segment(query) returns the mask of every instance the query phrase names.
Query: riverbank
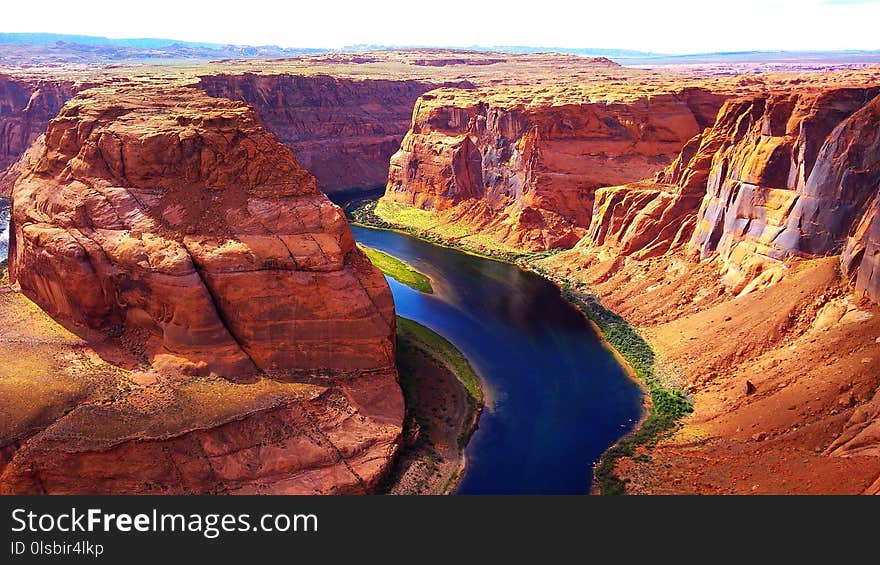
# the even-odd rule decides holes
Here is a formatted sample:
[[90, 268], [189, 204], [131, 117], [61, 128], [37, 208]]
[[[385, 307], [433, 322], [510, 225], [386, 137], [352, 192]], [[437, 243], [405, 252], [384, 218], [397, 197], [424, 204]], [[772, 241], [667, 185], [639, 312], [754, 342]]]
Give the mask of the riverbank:
[[397, 363], [406, 406], [404, 442], [391, 475], [382, 491], [388, 494], [449, 494], [455, 491], [466, 466], [465, 449], [472, 434], [476, 430], [483, 404], [483, 392], [479, 378], [464, 357], [449, 341], [422, 325], [410, 320], [397, 317]]
[[554, 251], [537, 253], [513, 252], [472, 248], [458, 241], [448, 241], [422, 228], [392, 222], [376, 214], [376, 201], [362, 203], [348, 213], [355, 223], [373, 228], [397, 231], [427, 242], [482, 257], [510, 263], [541, 276], [559, 287], [563, 297], [586, 317], [621, 364], [646, 393], [642, 417], [633, 430], [619, 440], [604, 453], [594, 467], [594, 491], [603, 494], [626, 494], [626, 482], [617, 475], [617, 464], [621, 458], [632, 457], [640, 447], [649, 450], [654, 447], [660, 438], [677, 428], [681, 419], [693, 410], [692, 403], [685, 392], [671, 384], [662, 381], [654, 371], [655, 355], [650, 346], [626, 320], [603, 307], [595, 296], [590, 295], [581, 285], [573, 286], [571, 281], [555, 276], [539, 266], [536, 262], [553, 255]]
[[479, 247], [467, 245], [453, 238], [434, 234], [427, 228], [412, 226], [387, 220], [376, 214], [377, 200], [363, 200], [353, 201], [353, 205], [346, 207], [346, 212], [352, 224], [358, 226], [392, 231], [413, 237], [431, 244], [479, 257], [519, 265], [523, 259], [537, 257], [542, 258], [552, 255], [555, 251], [536, 253], [524, 252], [502, 247]]
[[431, 283], [430, 278], [415, 269], [404, 261], [373, 248], [360, 244], [357, 245], [366, 253], [372, 264], [381, 270], [384, 274], [413, 289], [423, 293], [432, 294], [433, 290]]
[[627, 481], [618, 475], [617, 466], [621, 459], [634, 457], [639, 448], [653, 449], [661, 438], [677, 428], [681, 419], [693, 412], [693, 404], [686, 392], [668, 383], [662, 382], [655, 371], [655, 355], [650, 345], [624, 318], [603, 307], [596, 297], [583, 291], [574, 290], [570, 281], [563, 281], [560, 285], [563, 295], [593, 322], [605, 340], [630, 370], [630, 375], [635, 377], [646, 392], [645, 410], [640, 420], [633, 430], [605, 452], [594, 467], [595, 489], [599, 495], [625, 495]]

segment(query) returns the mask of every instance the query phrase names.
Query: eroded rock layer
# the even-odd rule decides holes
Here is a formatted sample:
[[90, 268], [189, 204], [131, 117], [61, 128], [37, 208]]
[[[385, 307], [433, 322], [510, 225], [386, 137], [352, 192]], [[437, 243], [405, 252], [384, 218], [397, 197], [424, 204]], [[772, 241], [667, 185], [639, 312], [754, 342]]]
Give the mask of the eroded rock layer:
[[73, 95], [75, 88], [70, 82], [59, 80], [46, 80], [0, 75], [0, 195], [8, 195], [18, 175], [18, 169], [6, 172], [7, 168], [17, 162], [22, 155], [45, 130], [48, 123], [58, 112], [63, 104]]
[[314, 178], [297, 165], [290, 152], [263, 129], [250, 109], [240, 103], [213, 99], [191, 89], [148, 92], [124, 90], [91, 90], [72, 100], [49, 126], [40, 158], [14, 187], [10, 272], [26, 294], [53, 315], [92, 327], [120, 325], [149, 329], [162, 343], [148, 349], [152, 362], [179, 364], [194, 373], [214, 373], [233, 377], [261, 371], [302, 369], [353, 370], [392, 366], [393, 303], [383, 279], [357, 249], [341, 211], [316, 189]]
[[216, 75], [200, 77], [200, 87], [210, 95], [245, 101], [254, 107], [265, 126], [293, 151], [300, 165], [316, 177], [320, 189], [327, 193], [383, 186], [387, 179], [388, 160], [397, 149], [409, 126], [412, 108], [418, 96], [437, 85], [423, 81], [409, 80], [354, 80], [328, 76], [264, 75], [247, 73], [240, 75]]
[[[718, 257], [723, 265], [723, 280], [737, 292], [779, 279], [785, 258], [837, 255], [875, 197], [880, 177], [878, 162], [878, 88], [849, 88], [810, 92], [778, 93], [727, 101], [713, 126], [691, 140], [674, 163], [653, 180], [597, 190], [595, 213], [588, 235], [577, 247], [588, 254], [631, 256], [637, 259], [660, 255], [683, 245], [702, 259]], [[868, 236], [870, 218], [865, 218], [862, 232]]]
[[[91, 361], [85, 368], [59, 363], [57, 388], [71, 394], [40, 396], [19, 404], [23, 375], [45, 378], [47, 368], [25, 366], [0, 382], [8, 393], [0, 490], [6, 492], [364, 492], [373, 489], [390, 466], [401, 432], [403, 405], [394, 365], [394, 306], [386, 281], [357, 248], [343, 213], [318, 190], [313, 177], [299, 166], [290, 151], [264, 129], [250, 107], [184, 87], [121, 87], [88, 89], [67, 103], [32, 151], [33, 162], [14, 186], [10, 247], [10, 275], [29, 299], [82, 336], [83, 342], [64, 336]], [[89, 372], [101, 375], [101, 383], [86, 383]], [[52, 358], [61, 355], [49, 344]]]
[[685, 388], [693, 397], [695, 411], [674, 434], [660, 442], [648, 458], [624, 459], [617, 467], [636, 492], [780, 493], [880, 492], [877, 388], [880, 383], [880, 310], [863, 297], [878, 301], [878, 262], [880, 174], [880, 87], [867, 86], [847, 88], [798, 88], [727, 100], [713, 126], [693, 138], [669, 167], [653, 179], [599, 189], [589, 232], [574, 249], [541, 262], [543, 266], [580, 289], [600, 295], [604, 304], [637, 325], [655, 349], [657, 374], [667, 385]]
[[137, 358], [127, 358], [112, 336], [81, 328], [74, 335], [5, 284], [0, 285], [0, 319], [6, 328], [0, 339], [0, 494], [122, 494], [226, 493], [281, 494], [361, 493], [373, 491], [393, 460], [397, 448], [403, 410], [394, 375], [388, 371], [362, 372], [335, 379], [260, 379], [250, 383], [236, 383], [213, 377], [171, 377], [137, 364]]
[[512, 91], [441, 89], [423, 95], [416, 104], [410, 130], [391, 162], [385, 200], [438, 212], [447, 220], [471, 225], [510, 247], [534, 250], [572, 246], [585, 232], [590, 222], [596, 188], [648, 177], [669, 164], [687, 141], [711, 123], [724, 98], [698, 87], [623, 100], [595, 100], [576, 88], [553, 90], [523, 87]]

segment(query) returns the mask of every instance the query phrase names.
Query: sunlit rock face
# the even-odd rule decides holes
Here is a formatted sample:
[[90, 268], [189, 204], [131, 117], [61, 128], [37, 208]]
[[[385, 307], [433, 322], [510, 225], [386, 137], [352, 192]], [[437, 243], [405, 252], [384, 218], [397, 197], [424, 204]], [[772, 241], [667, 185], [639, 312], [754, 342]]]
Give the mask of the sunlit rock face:
[[[400, 440], [404, 409], [394, 361], [394, 305], [386, 281], [357, 248], [342, 211], [317, 190], [315, 181], [244, 103], [211, 97], [193, 87], [123, 86], [88, 89], [69, 101], [28, 153], [32, 157], [14, 188], [9, 275], [23, 293], [68, 329], [58, 326], [16, 292], [2, 304], [6, 316], [14, 304], [32, 324], [15, 331], [53, 331], [54, 341], [26, 336], [15, 342], [40, 350], [0, 379], [6, 424], [0, 436], [0, 493], [372, 493], [391, 467]], [[47, 392], [41, 395], [25, 394], [30, 385]], [[45, 357], [48, 369], [31, 362]]]
[[17, 183], [14, 193], [11, 274], [26, 294], [53, 315], [95, 328], [118, 324], [149, 329], [151, 362], [178, 365], [190, 372], [240, 375], [279, 370], [359, 370], [393, 366], [393, 305], [389, 289], [381, 276], [357, 249], [343, 213], [316, 189], [314, 178], [299, 166], [290, 152], [262, 127], [251, 109], [240, 103], [213, 99], [192, 88], [151, 92], [101, 89], [85, 92], [69, 103], [48, 128], [41, 157]]
[[508, 246], [532, 250], [573, 246], [586, 232], [591, 220], [595, 191], [600, 187], [634, 181], [660, 171], [673, 160], [687, 141], [711, 123], [724, 98], [699, 87], [617, 101], [596, 100], [575, 88], [532, 87], [512, 90], [475, 89], [439, 89], [423, 95], [416, 104], [411, 127], [391, 162], [384, 200], [444, 213], [439, 221], [467, 225]]
[[810, 258], [843, 253], [844, 267], [856, 278], [858, 290], [877, 296], [872, 254], [866, 250], [872, 246], [878, 182], [880, 178], [878, 128], [879, 88], [869, 87], [778, 93], [728, 100], [721, 109], [713, 126], [690, 140], [675, 161], [653, 179], [598, 190], [590, 230], [576, 247], [586, 254], [605, 257], [622, 256], [643, 259], [658, 256], [677, 249], [686, 249], [700, 259], [719, 259], [725, 283], [738, 292], [779, 279], [786, 259], [793, 257]]

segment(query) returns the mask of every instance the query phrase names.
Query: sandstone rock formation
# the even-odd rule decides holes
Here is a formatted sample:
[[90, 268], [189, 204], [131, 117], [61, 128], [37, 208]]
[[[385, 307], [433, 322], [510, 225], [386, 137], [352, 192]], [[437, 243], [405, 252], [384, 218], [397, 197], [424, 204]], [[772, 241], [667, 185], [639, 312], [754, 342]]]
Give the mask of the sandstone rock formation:
[[[49, 126], [35, 160], [14, 186], [10, 247], [10, 275], [25, 294], [55, 318], [71, 326], [114, 365], [112, 380], [131, 393], [107, 398], [107, 391], [86, 393], [32, 437], [14, 434], [3, 442], [9, 452], [0, 480], [3, 492], [214, 492], [302, 492], [361, 491], [373, 489], [390, 465], [401, 431], [403, 407], [394, 364], [394, 306], [386, 281], [357, 248], [342, 212], [318, 191], [314, 180], [243, 103], [213, 98], [193, 88], [122, 86], [89, 89], [68, 102]], [[31, 411], [13, 406], [9, 430], [28, 427]]]
[[320, 189], [326, 193], [383, 186], [387, 178], [388, 159], [397, 149], [408, 128], [413, 106], [418, 96], [437, 85], [428, 82], [411, 80], [353, 80], [329, 76], [263, 75], [245, 73], [240, 75], [220, 74], [200, 77], [200, 88], [212, 96], [241, 100], [253, 106], [265, 126], [293, 151], [300, 165], [316, 177]]
[[880, 92], [880, 88], [830, 90], [815, 94], [783, 94], [751, 102], [738, 113], [741, 135], [714, 157], [705, 199], [701, 208], [692, 242], [704, 258], [717, 251], [729, 270], [728, 280], [736, 286], [754, 280], [766, 265], [792, 256], [811, 257], [840, 253], [843, 242], [876, 190], [880, 174], [878, 165], [877, 110], [880, 99], [872, 101]]
[[417, 103], [411, 128], [398, 152], [392, 157], [385, 200], [454, 215], [456, 224], [465, 223], [493, 236], [507, 246], [536, 250], [571, 246], [585, 233], [590, 221], [595, 189], [634, 180], [653, 174], [670, 162], [688, 140], [712, 122], [723, 98], [704, 89], [694, 88], [618, 101], [597, 101], [575, 89], [550, 90], [523, 87], [514, 91], [442, 89], [423, 95]]
[[607, 256], [620, 255], [639, 259], [662, 254], [686, 244], [703, 259], [718, 256], [723, 265], [724, 281], [737, 292], [778, 278], [787, 257], [813, 257], [840, 254], [844, 242], [876, 193], [880, 170], [876, 165], [879, 88], [849, 88], [817, 91], [777, 93], [727, 101], [713, 126], [690, 141], [675, 162], [654, 180], [601, 189], [597, 193], [597, 203], [589, 234], [578, 246], [583, 251]]
[[6, 173], [7, 168], [17, 162], [26, 149], [44, 132], [49, 121], [57, 114], [64, 102], [72, 96], [75, 90], [74, 86], [69, 82], [61, 80], [45, 80], [22, 78], [0, 74], [0, 195], [8, 195], [18, 174], [17, 169]]
[[125, 91], [86, 93], [69, 103], [48, 128], [41, 158], [15, 185], [10, 270], [26, 294], [53, 315], [95, 328], [120, 324], [147, 329], [161, 337], [151, 361], [178, 363], [193, 372], [238, 377], [261, 371], [301, 369], [354, 370], [392, 366], [393, 304], [384, 280], [356, 249], [342, 212], [317, 191], [313, 178], [298, 166], [288, 150], [262, 128], [251, 110], [242, 105], [184, 91]]
[[880, 302], [880, 193], [868, 206], [856, 229], [848, 240], [847, 245], [842, 256], [842, 262], [845, 272], [855, 278], [855, 289], [857, 293], [864, 294], [876, 302]]
[[[712, 126], [693, 138], [669, 167], [654, 178], [598, 190], [590, 230], [574, 249], [541, 262], [543, 267], [601, 297], [604, 304], [640, 327], [658, 355], [655, 370], [668, 385], [685, 388], [693, 396], [695, 411], [680, 430], [651, 451], [651, 463], [625, 460], [618, 467], [636, 492], [816, 492], [880, 492], [876, 391], [880, 381], [880, 309], [858, 298], [865, 295], [877, 302], [880, 174], [880, 87], [815, 88], [808, 86], [729, 99]], [[754, 384], [751, 393], [743, 394], [744, 381]]]
[[399, 442], [403, 408], [393, 375], [365, 373], [328, 381], [292, 382], [264, 379], [248, 384], [237, 384], [221, 379], [197, 377], [168, 381], [139, 372], [127, 372], [98, 358], [91, 349], [98, 338], [87, 331], [88, 343], [47, 319], [15, 292], [0, 296], [3, 321], [16, 321], [0, 339], [2, 427], [0, 433], [0, 494], [324, 494], [373, 492], [390, 467]]

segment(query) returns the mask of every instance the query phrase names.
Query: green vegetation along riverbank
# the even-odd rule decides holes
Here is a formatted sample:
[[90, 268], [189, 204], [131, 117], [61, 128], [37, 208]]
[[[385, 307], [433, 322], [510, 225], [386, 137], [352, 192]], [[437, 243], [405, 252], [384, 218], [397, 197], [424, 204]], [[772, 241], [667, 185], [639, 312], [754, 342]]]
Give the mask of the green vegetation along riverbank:
[[626, 494], [626, 484], [616, 473], [617, 464], [621, 458], [634, 456], [638, 447], [653, 448], [661, 437], [677, 427], [678, 421], [693, 410], [692, 403], [684, 391], [670, 387], [660, 381], [656, 375], [654, 353], [650, 346], [624, 318], [603, 307], [596, 297], [586, 293], [572, 290], [568, 283], [562, 283], [562, 294], [586, 315], [601, 331], [606, 341], [620, 354], [647, 389], [650, 399], [649, 412], [638, 427], [606, 451], [593, 469], [599, 492], [604, 495]]
[[378, 268], [385, 274], [405, 285], [418, 291], [430, 294], [434, 292], [429, 278], [406, 263], [379, 250], [375, 249], [359, 244], [359, 246], [366, 254], [374, 266]]
[[[487, 246], [479, 247], [461, 242], [453, 232], [439, 236], [432, 233], [425, 227], [416, 227], [428, 220], [423, 217], [427, 212], [395, 204], [380, 204], [378, 200], [360, 201], [346, 211], [353, 225], [394, 231], [414, 237], [435, 245], [452, 249], [468, 254], [509, 263], [518, 264], [527, 259], [540, 258], [552, 255], [555, 251], [537, 253], [520, 251], [510, 248], [494, 245], [487, 241]], [[389, 218], [399, 217], [408, 223], [399, 223], [382, 218]], [[377, 206], [382, 206], [382, 217], [376, 214]]]
[[483, 403], [483, 393], [480, 380], [466, 359], [449, 341], [426, 327], [411, 320], [397, 317], [397, 364], [406, 407], [404, 442], [394, 469], [384, 491], [390, 494], [448, 494], [454, 492], [465, 468], [465, 447], [476, 428]]
[[419, 229], [390, 222], [375, 214], [376, 201], [363, 203], [349, 212], [354, 222], [363, 226], [398, 231], [434, 244], [497, 260], [512, 263], [546, 278], [559, 286], [564, 297], [593, 322], [602, 334], [606, 342], [629, 367], [630, 372], [645, 386], [650, 402], [646, 404], [647, 412], [638, 427], [606, 451], [593, 469], [600, 494], [626, 494], [626, 484], [617, 474], [617, 465], [621, 458], [634, 457], [639, 447], [649, 450], [655, 446], [659, 439], [676, 428], [680, 419], [692, 411], [691, 401], [684, 392], [661, 381], [656, 375], [654, 353], [650, 346], [625, 319], [603, 307], [598, 299], [581, 286], [574, 287], [571, 282], [553, 275], [538, 265], [537, 261], [550, 255], [553, 251], [538, 253], [488, 251], [472, 248], [457, 241], [448, 241]]

